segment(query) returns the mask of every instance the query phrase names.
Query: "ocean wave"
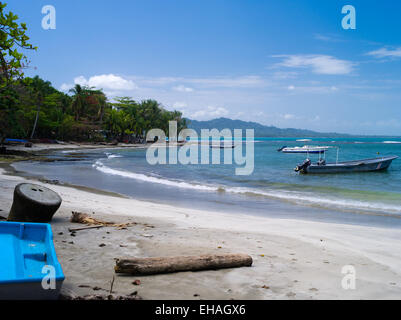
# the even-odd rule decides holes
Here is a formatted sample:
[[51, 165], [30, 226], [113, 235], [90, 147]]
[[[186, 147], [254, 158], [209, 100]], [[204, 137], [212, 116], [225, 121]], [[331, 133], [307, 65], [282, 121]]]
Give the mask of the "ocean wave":
[[401, 144], [401, 141], [384, 141], [381, 143], [388, 144]]
[[218, 187], [206, 186], [207, 185], [192, 184], [187, 182], [172, 180], [150, 176], [144, 174], [115, 169], [105, 166], [102, 162], [98, 160], [93, 165], [94, 168], [99, 171], [104, 173], [142, 181], [147, 182], [160, 184], [168, 186], [189, 189], [208, 191], [218, 191], [219, 189]]
[[236, 187], [225, 190], [228, 192], [258, 196], [264, 196], [275, 199], [289, 201], [298, 204], [313, 205], [328, 208], [336, 208], [349, 210], [349, 209], [379, 212], [388, 211], [397, 214], [401, 214], [401, 207], [396, 205], [388, 205], [384, 203], [362, 201], [346, 199], [334, 199], [327, 197], [320, 196], [286, 190], [271, 190], [265, 191], [257, 189], [245, 188], [234, 188]]
[[273, 190], [275, 189], [264, 190], [253, 188], [238, 187], [216, 186], [205, 185], [186, 182], [179, 180], [174, 180], [137, 173], [115, 169], [106, 166], [99, 160], [92, 166], [97, 170], [106, 174], [110, 174], [141, 181], [169, 186], [200, 191], [215, 192], [223, 192], [248, 196], [260, 196], [272, 199], [288, 201], [297, 204], [322, 207], [329, 209], [352, 210], [375, 212], [385, 212], [398, 215], [401, 215], [401, 206], [386, 204], [387, 203], [362, 201], [350, 199], [336, 199], [319, 195], [313, 195], [309, 193], [289, 190]]
[[120, 158], [123, 156], [119, 155], [110, 153], [107, 152], [105, 153], [108, 159], [116, 158]]

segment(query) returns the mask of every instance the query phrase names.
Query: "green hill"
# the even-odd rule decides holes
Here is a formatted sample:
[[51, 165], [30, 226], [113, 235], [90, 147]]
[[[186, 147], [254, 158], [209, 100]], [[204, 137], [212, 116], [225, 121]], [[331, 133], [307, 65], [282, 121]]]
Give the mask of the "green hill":
[[233, 130], [234, 129], [254, 129], [255, 137], [322, 137], [347, 137], [351, 135], [336, 133], [323, 133], [304, 129], [284, 128], [279, 128], [272, 126], [267, 126], [254, 122], [248, 122], [240, 120], [234, 120], [227, 118], [222, 117], [215, 119], [204, 121], [192, 120], [188, 119], [189, 124], [188, 127], [195, 130], [199, 135], [201, 129], [211, 129], [215, 128], [219, 130], [226, 128]]

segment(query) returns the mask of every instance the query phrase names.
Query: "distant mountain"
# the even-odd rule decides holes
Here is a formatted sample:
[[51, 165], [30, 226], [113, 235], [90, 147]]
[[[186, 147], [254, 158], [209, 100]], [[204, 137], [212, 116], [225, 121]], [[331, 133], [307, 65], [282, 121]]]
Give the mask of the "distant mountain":
[[206, 121], [202, 121], [187, 119], [189, 123], [188, 128], [194, 129], [200, 136], [201, 129], [211, 129], [215, 128], [221, 130], [225, 128], [231, 129], [254, 129], [255, 137], [306, 137], [304, 138], [313, 137], [347, 137], [352, 136], [347, 134], [331, 133], [322, 133], [314, 131], [304, 129], [284, 128], [286, 129], [279, 128], [272, 126], [267, 126], [254, 122], [248, 122], [240, 120], [234, 120], [227, 118], [219, 118]]

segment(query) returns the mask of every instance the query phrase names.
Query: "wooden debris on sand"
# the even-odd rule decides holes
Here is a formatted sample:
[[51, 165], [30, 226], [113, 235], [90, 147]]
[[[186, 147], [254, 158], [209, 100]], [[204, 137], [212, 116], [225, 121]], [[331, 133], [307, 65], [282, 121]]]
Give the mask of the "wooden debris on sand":
[[[129, 226], [136, 224], [137, 223], [125, 223], [117, 224], [113, 222], [108, 222], [96, 219], [85, 213], [77, 212], [72, 211], [72, 215], [69, 222], [85, 224], [89, 226], [94, 225], [94, 229], [96, 227], [101, 227], [106, 226], [111, 227], [115, 227], [120, 230], [125, 229]], [[83, 230], [85, 228], [77, 228], [76, 231], [79, 229]]]
[[125, 273], [133, 275], [146, 275], [189, 271], [212, 270], [226, 268], [233, 268], [238, 267], [251, 266], [253, 261], [251, 256], [244, 254], [220, 254], [218, 255], [183, 256], [162, 257], [142, 258], [121, 258], [116, 260], [115, 273]]
[[77, 228], [68, 228], [69, 232], [74, 232], [83, 230], [92, 229], [96, 229], [101, 228], [104, 226], [102, 225], [92, 225], [94, 226], [89, 226]]

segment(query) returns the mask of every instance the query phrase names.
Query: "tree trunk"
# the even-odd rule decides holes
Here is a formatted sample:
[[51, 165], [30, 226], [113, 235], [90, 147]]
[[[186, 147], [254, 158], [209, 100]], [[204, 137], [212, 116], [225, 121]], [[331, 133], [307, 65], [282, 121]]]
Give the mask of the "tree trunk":
[[115, 273], [126, 273], [134, 275], [145, 275], [188, 271], [211, 270], [225, 268], [230, 268], [248, 266], [252, 266], [252, 257], [245, 254], [223, 254], [219, 255], [182, 256], [163, 257], [143, 258], [138, 258], [116, 259]]
[[41, 105], [41, 102], [39, 102], [38, 105], [36, 116], [34, 124], [30, 138], [31, 140], [33, 137], [36, 129], [38, 118], [39, 118], [39, 114]]

